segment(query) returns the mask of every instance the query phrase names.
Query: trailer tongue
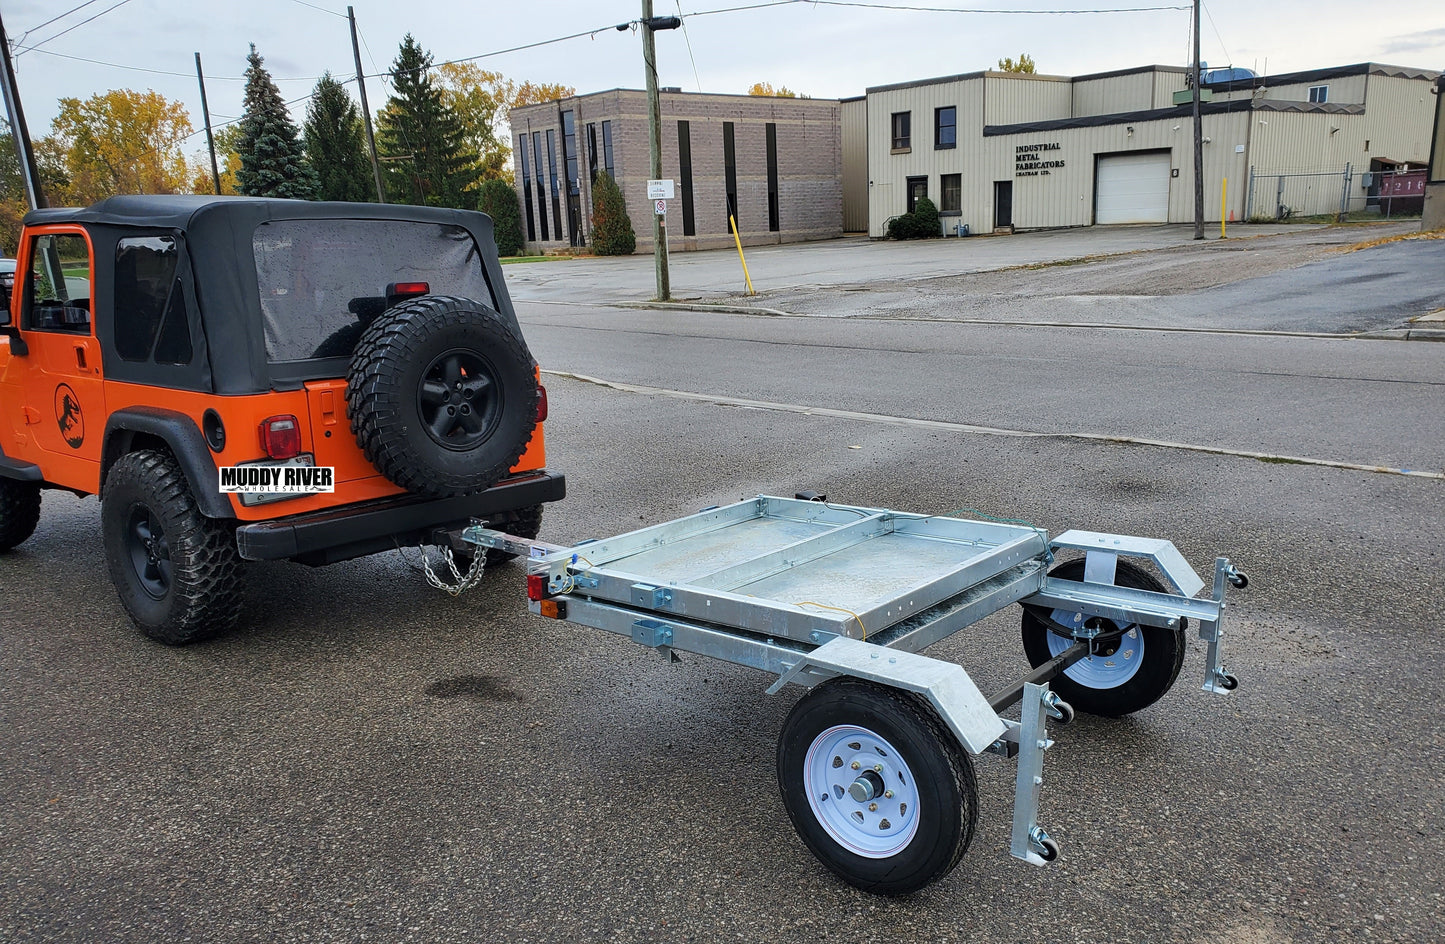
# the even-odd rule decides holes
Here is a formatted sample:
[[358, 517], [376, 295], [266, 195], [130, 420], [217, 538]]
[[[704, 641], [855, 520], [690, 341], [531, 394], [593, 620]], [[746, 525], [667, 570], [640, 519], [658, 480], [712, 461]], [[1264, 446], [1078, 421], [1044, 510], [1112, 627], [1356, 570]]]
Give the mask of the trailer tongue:
[[[1059, 847], [1037, 820], [1048, 719], [1067, 723], [1077, 710], [1117, 717], [1148, 706], [1170, 689], [1179, 674], [1190, 619], [1207, 645], [1203, 689], [1225, 694], [1238, 684], [1222, 665], [1224, 585], [1246, 586], [1247, 578], [1224, 558], [1216, 560], [1211, 596], [1195, 598], [1206, 585], [1168, 541], [1081, 531], [1056, 536], [1026, 525], [913, 514], [810, 500], [763, 496], [603, 540], [561, 548], [474, 526], [462, 534], [473, 545], [527, 555], [531, 612], [620, 634], [667, 655], [687, 651], [777, 674], [769, 694], [791, 683], [812, 689], [797, 703], [779, 735], [778, 776], [785, 805], [801, 837], [817, 857], [849, 883], [882, 894], [907, 894], [943, 877], [957, 864], [972, 838], [977, 806], [971, 755], [992, 752], [1018, 761], [1010, 854], [1041, 866], [1057, 857]], [[925, 648], [1014, 603], [1022, 603], [1024, 646], [1033, 670], [987, 698], [961, 666], [920, 654]], [[1083, 557], [1048, 570], [1057, 552], [1083, 552]], [[1021, 701], [1018, 721], [1001, 714]], [[1150, 562], [1162, 580], [1134, 561]]]

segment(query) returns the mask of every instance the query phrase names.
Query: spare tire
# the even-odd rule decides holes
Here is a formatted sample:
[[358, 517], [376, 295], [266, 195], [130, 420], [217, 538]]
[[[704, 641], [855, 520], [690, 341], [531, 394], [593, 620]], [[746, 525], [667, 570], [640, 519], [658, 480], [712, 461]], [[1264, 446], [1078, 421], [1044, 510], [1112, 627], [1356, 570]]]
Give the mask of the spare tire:
[[427, 296], [390, 309], [367, 326], [355, 350], [349, 370], [347, 396], [352, 432], [368, 460], [389, 480], [411, 492], [434, 497], [449, 497], [483, 491], [504, 477], [525, 451], [537, 422], [538, 394], [533, 363], [521, 340], [498, 313], [470, 299], [446, 296]]

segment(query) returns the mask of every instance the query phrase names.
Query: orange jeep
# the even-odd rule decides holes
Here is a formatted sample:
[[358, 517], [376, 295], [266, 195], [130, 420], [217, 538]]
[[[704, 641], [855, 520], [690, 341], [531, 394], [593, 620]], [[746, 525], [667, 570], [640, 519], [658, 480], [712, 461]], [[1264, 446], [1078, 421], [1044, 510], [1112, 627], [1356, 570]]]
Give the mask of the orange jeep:
[[535, 538], [543, 504], [564, 497], [565, 477], [546, 470], [542, 424], [548, 403], [506, 291], [487, 215], [435, 208], [188, 196], [122, 196], [82, 209], [43, 209], [26, 215], [11, 303], [0, 319], [9, 347], [0, 346], [0, 552], [15, 547], [35, 532], [44, 488], [100, 496], [102, 533], [108, 568], [124, 609], [147, 635], [177, 645], [222, 633], [238, 621], [245, 561], [286, 559], [317, 566], [402, 546], [447, 543], [472, 520]]

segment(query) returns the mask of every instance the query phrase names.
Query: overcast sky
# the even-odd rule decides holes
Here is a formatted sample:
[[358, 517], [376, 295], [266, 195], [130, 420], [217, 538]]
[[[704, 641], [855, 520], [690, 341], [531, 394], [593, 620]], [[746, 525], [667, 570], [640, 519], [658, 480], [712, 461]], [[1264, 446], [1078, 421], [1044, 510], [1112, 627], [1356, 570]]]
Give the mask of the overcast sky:
[[[754, 81], [767, 81], [822, 98], [858, 96], [871, 86], [991, 68], [1000, 57], [1029, 53], [1044, 73], [1072, 75], [1158, 63], [1184, 66], [1188, 59], [1190, 13], [1184, 8], [1089, 15], [1016, 15], [868, 9], [871, 5], [1036, 10], [1175, 6], [1181, 0], [1095, 0], [999, 2], [984, 0], [858, 0], [853, 4], [798, 3], [706, 14], [768, 0], [655, 0], [656, 14], [686, 14], [686, 31], [658, 33], [659, 82], [692, 91], [743, 93]], [[345, 78], [355, 74], [344, 3], [328, 0], [97, 0], [48, 26], [40, 25], [85, 0], [0, 0], [5, 29], [16, 48], [18, 81], [32, 135], [46, 134], [60, 96], [84, 98], [113, 88], [152, 89], [188, 105], [196, 129], [202, 128], [193, 53], [202, 55], [213, 122], [240, 115], [246, 53], [254, 41], [288, 101], [307, 95], [323, 70]], [[639, 34], [611, 28], [641, 15], [641, 0], [452, 0], [355, 0], [364, 67], [371, 74], [386, 70], [407, 31], [440, 61], [468, 57], [596, 29], [590, 36], [480, 59], [480, 64], [514, 79], [565, 83], [585, 92], [644, 85]], [[1231, 63], [1271, 74], [1368, 61], [1445, 70], [1445, 4], [1437, 0], [1395, 0], [1387, 5], [1325, 0], [1209, 0], [1201, 36], [1204, 60], [1212, 66]], [[381, 79], [368, 79], [368, 93], [374, 110], [387, 96]], [[196, 137], [187, 152], [199, 151], [205, 139]], [[292, 109], [299, 122], [304, 103]]]

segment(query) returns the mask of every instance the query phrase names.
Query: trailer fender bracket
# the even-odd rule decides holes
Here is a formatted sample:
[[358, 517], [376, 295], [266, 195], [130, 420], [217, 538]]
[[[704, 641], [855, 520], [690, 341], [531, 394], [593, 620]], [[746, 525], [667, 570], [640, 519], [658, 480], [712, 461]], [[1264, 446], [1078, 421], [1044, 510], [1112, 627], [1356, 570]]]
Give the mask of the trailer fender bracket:
[[[1118, 555], [1144, 558], [1153, 562], [1175, 592], [1185, 597], [1192, 597], [1206, 585], [1170, 541], [1164, 540], [1079, 530], [1069, 530], [1050, 541], [1051, 548], [1083, 550], [1089, 553], [1087, 566], [1091, 572], [1097, 567], [1109, 571], [1099, 582], [1112, 583], [1113, 562], [1104, 555]], [[1094, 576], [1086, 571], [1086, 581]]]
[[827, 674], [851, 676], [922, 695], [968, 751], [976, 755], [989, 748], [1006, 730], [1006, 726], [962, 667], [957, 664], [839, 636], [809, 652], [767, 690], [774, 694], [806, 670], [817, 670]]

